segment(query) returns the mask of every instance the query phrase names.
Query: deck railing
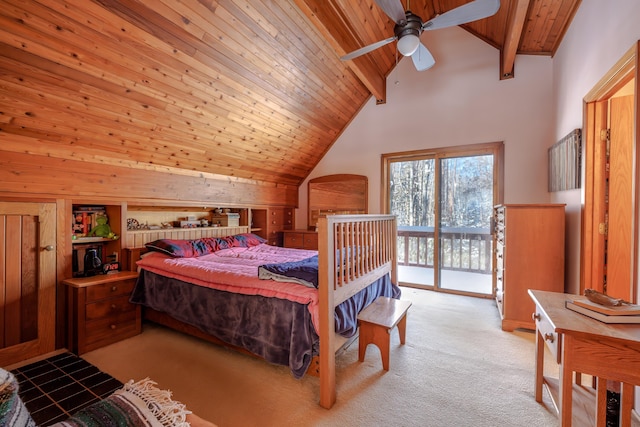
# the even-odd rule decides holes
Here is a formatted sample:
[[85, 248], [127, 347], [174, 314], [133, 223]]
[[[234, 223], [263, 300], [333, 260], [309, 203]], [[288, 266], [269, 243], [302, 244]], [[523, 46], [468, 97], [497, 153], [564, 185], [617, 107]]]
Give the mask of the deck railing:
[[[455, 227], [444, 227], [438, 232], [441, 243], [441, 269], [491, 274], [492, 270], [492, 236], [489, 228]], [[434, 254], [435, 231], [433, 227], [398, 226], [398, 266], [414, 266], [428, 268], [434, 268]]]

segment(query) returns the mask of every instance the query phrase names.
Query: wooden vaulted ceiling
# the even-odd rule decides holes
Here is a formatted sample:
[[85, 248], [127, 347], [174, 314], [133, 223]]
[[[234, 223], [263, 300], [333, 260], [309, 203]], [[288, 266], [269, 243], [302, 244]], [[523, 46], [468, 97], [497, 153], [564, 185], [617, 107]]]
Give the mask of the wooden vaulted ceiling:
[[[393, 35], [393, 22], [370, 0], [0, 0], [0, 150], [110, 165], [193, 174], [210, 174], [299, 186], [372, 94], [380, 103], [385, 101], [385, 78], [396, 64], [395, 42], [352, 61], [340, 61], [342, 54]], [[500, 9], [495, 16], [462, 27], [501, 51], [500, 75], [495, 78], [513, 78], [516, 54], [553, 55], [581, 0], [502, 0]], [[463, 0], [411, 0], [410, 9], [425, 20], [468, 2]]]

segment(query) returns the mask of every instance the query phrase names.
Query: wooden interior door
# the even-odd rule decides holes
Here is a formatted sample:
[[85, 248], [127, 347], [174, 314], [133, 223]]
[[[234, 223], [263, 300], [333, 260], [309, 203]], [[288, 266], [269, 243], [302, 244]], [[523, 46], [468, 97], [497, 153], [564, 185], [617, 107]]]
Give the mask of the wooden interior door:
[[52, 203], [20, 203], [0, 202], [0, 366], [9, 365], [55, 350], [55, 314], [56, 254], [55, 248], [56, 236], [56, 205]]
[[634, 99], [633, 95], [615, 97], [610, 100], [609, 128], [608, 194], [606, 206], [607, 227], [606, 238], [606, 281], [605, 290], [608, 295], [629, 301], [632, 296], [632, 278], [633, 264], [632, 259], [634, 251], [632, 234], [633, 228], [634, 203], [633, 199], [634, 157], [633, 129], [634, 117]]
[[635, 70], [640, 69], [640, 42], [634, 44], [600, 80], [585, 97], [585, 120], [583, 132], [584, 146], [584, 205], [582, 221], [580, 294], [586, 289], [594, 289], [633, 302], [637, 302], [638, 234], [638, 223], [640, 188], [636, 183], [640, 178], [638, 167], [640, 156], [636, 143], [640, 138], [640, 127], [638, 123], [638, 81]]

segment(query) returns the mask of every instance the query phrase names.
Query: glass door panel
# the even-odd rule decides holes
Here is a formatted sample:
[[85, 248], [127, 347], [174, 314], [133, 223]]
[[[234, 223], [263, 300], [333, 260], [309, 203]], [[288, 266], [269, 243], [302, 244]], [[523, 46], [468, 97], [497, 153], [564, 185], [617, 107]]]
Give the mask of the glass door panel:
[[389, 169], [390, 212], [398, 216], [398, 276], [401, 283], [426, 287], [433, 287], [435, 282], [434, 275], [435, 249], [436, 243], [434, 234], [435, 230], [436, 181], [435, 158], [392, 162]]
[[440, 192], [438, 237], [439, 249], [438, 275], [440, 288], [456, 291], [484, 294], [492, 294], [492, 239], [490, 223], [493, 212], [493, 172], [494, 168], [493, 155], [478, 155], [476, 156], [454, 157], [440, 159]]

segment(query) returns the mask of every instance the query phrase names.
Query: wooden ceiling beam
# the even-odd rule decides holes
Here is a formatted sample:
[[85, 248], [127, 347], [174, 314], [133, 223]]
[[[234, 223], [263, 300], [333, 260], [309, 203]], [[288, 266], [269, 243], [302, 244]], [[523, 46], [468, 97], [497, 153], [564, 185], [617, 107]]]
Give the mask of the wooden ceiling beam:
[[509, 12], [506, 31], [503, 46], [500, 53], [500, 80], [508, 79], [514, 77], [514, 65], [517, 52], [527, 14], [529, 7], [530, 0], [512, 0]]
[[[333, 0], [295, 0], [296, 4], [315, 26], [331, 45], [340, 57], [362, 46], [362, 42], [355, 36], [355, 32], [349, 27], [348, 20], [341, 15], [342, 8]], [[353, 60], [347, 61], [347, 65], [362, 83], [375, 98], [378, 104], [386, 104], [386, 78], [365, 54]]]

